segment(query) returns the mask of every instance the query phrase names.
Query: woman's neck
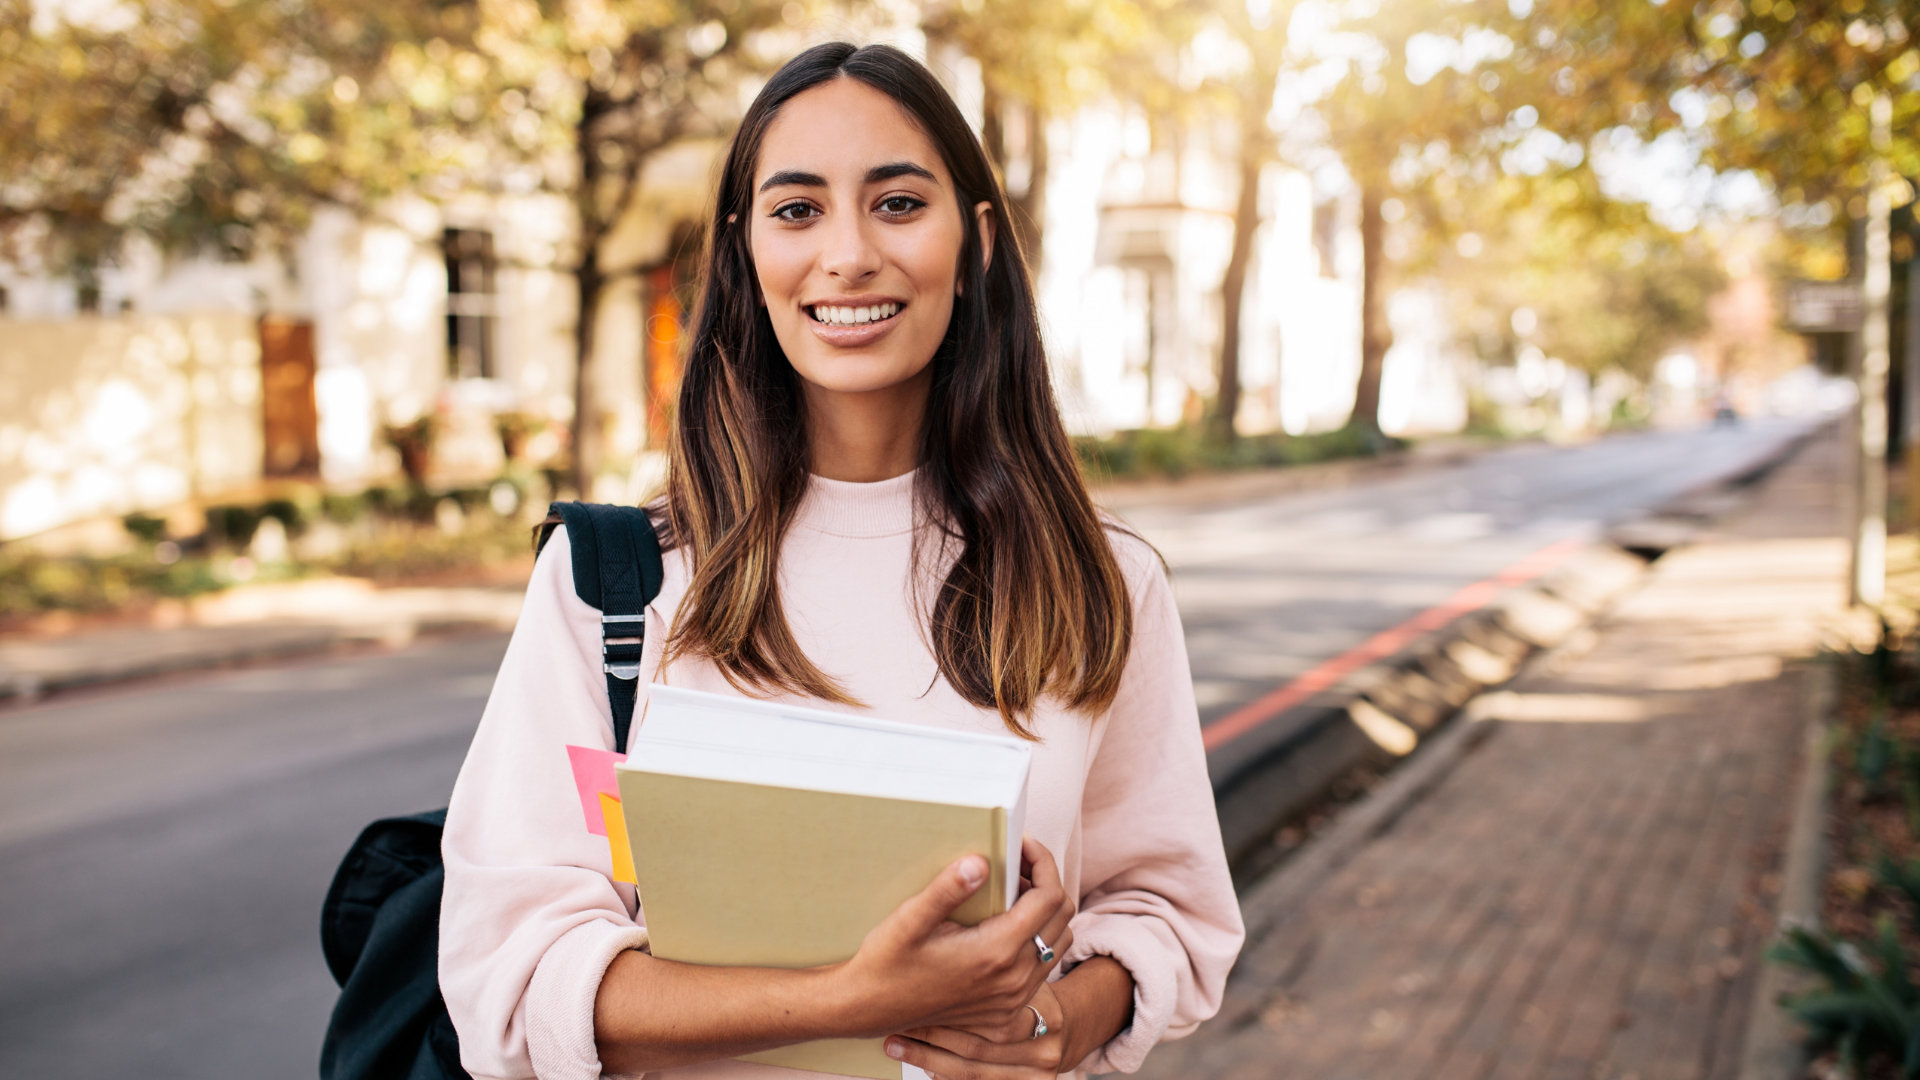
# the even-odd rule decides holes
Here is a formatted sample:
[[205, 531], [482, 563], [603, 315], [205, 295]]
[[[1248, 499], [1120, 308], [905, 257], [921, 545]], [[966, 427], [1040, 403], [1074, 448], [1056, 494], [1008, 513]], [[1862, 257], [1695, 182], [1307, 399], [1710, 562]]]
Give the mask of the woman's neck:
[[856, 392], [830, 390], [803, 381], [809, 424], [811, 473], [828, 479], [861, 483], [877, 482], [904, 475], [917, 467], [931, 375], [931, 366], [905, 382], [877, 390]]

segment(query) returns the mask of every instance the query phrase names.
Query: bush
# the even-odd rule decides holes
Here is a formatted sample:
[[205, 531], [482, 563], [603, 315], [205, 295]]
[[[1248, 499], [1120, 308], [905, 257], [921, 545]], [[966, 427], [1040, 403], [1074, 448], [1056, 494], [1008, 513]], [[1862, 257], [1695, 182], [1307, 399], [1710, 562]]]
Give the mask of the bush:
[[152, 544], [156, 543], [165, 538], [166, 526], [165, 519], [136, 512], [125, 516], [122, 520], [127, 532], [143, 543]]
[[1836, 1050], [1842, 1066], [1852, 1075], [1859, 1075], [1863, 1061], [1886, 1056], [1899, 1062], [1903, 1077], [1920, 1075], [1920, 997], [1910, 976], [1912, 965], [1892, 916], [1882, 914], [1875, 937], [1861, 944], [1802, 927], [1790, 928], [1768, 951], [1768, 959], [1807, 970], [1818, 976], [1819, 984], [1784, 1000], [1788, 1011], [1804, 1025], [1815, 1048]]
[[1842, 654], [1842, 702], [1833, 750], [1836, 764], [1832, 830], [1835, 841], [1823, 915], [1829, 928], [1790, 927], [1767, 952], [1768, 960], [1810, 972], [1814, 984], [1781, 1002], [1805, 1027], [1813, 1050], [1829, 1054], [1847, 1076], [1920, 1075], [1920, 992], [1913, 980], [1920, 942], [1920, 756], [1915, 714], [1893, 709], [1914, 681], [1900, 663], [1893, 636], [1884, 626], [1880, 642], [1870, 655]]
[[1229, 446], [1212, 439], [1196, 428], [1144, 429], [1118, 432], [1108, 438], [1080, 437], [1073, 440], [1083, 468], [1094, 479], [1160, 476], [1176, 479], [1194, 473], [1292, 466], [1342, 458], [1374, 456], [1404, 448], [1406, 442], [1351, 425], [1334, 431], [1294, 436], [1278, 433], [1242, 437]]

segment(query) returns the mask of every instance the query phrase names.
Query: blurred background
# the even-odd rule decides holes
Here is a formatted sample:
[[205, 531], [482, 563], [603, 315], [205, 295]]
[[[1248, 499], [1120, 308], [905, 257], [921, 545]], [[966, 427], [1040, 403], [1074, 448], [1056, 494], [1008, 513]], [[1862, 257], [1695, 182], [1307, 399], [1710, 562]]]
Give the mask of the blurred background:
[[[136, 513], [165, 520], [133, 531], [194, 542], [208, 505], [241, 504], [215, 545], [235, 546], [263, 515], [302, 535], [405, 480], [479, 507], [475, 489], [510, 482], [485, 504], [542, 503], [552, 489], [631, 501], [658, 479], [711, 179], [733, 122], [771, 69], [812, 41], [891, 41], [926, 59], [949, 85], [999, 165], [1040, 295], [1061, 401], [1093, 464], [1110, 472], [1191, 470], [1379, 452], [1395, 439], [1456, 434], [1574, 439], [1621, 428], [1821, 409], [1847, 360], [1840, 338], [1798, 336], [1787, 301], [1795, 281], [1861, 278], [1874, 196], [1892, 213], [1891, 370], [1903, 369], [1916, 65], [1898, 3], [1829, 4], [1243, 0], [965, 0], [931, 3], [164, 0], [6, 0], [0, 17], [0, 371], [0, 542]], [[324, 561], [346, 546], [324, 527], [294, 554]], [[61, 539], [111, 549], [118, 526]], [[1875, 101], [1891, 110], [1875, 144]]]
[[[1746, 600], [1714, 633], [1780, 631], [1767, 663], [1656, 678], [1659, 664], [1728, 642], [1649, 646], [1594, 678], [1756, 694], [1753, 723], [1801, 699], [1779, 659], [1843, 645], [1905, 656], [1920, 590], [1906, 457], [1920, 454], [1915, 186], [1920, 172], [1920, 4], [1897, 0], [0, 0], [0, 877], [0, 1074], [308, 1075], [333, 997], [312, 931], [333, 864], [368, 818], [444, 804], [532, 567], [526, 531], [553, 497], [636, 502], [659, 485], [714, 175], [736, 119], [779, 63], [817, 41], [891, 42], [928, 62], [980, 134], [1011, 199], [1020, 252], [1036, 281], [1057, 394], [1099, 501], [1151, 538], [1174, 570], [1222, 825], [1246, 898], [1481, 693], [1515, 678], [1532, 652], [1576, 642], [1633, 580], [1661, 580], [1665, 552], [1770, 536], [1662, 611], [1692, 619]], [[1298, 987], [1232, 1006], [1245, 1060], [1162, 1056], [1164, 1075], [1216, 1076], [1307, 1047], [1412, 1045], [1406, 1001], [1505, 1001], [1407, 961], [1352, 1004], [1351, 1024], [1301, 1028]], [[1782, 818], [1725, 851], [1743, 915], [1674, 932], [1718, 951], [1674, 978], [1730, 1001], [1755, 993], [1760, 944], [1779, 908]], [[1748, 1016], [1610, 999], [1587, 1010], [1720, 1032], [1695, 1075], [1726, 1075]], [[1615, 1041], [1556, 1051], [1569, 1076], [1635, 1076], [1634, 1046], [1670, 1063], [1681, 1051], [1622, 1020]], [[1641, 707], [1513, 705], [1505, 723], [1550, 721], [1581, 739]], [[1798, 727], [1741, 748], [1783, 770], [1752, 804], [1786, 807]], [[1477, 805], [1505, 824], [1556, 821], [1489, 780]], [[1541, 760], [1652, 765], [1582, 743]], [[1248, 978], [1307, 970], [1297, 941]], [[1660, 954], [1624, 920], [1622, 955]], [[1813, 608], [1853, 628], [1807, 637]], [[1436, 921], [1414, 951], [1453, 941]], [[1498, 876], [1461, 852], [1460, 873]]]

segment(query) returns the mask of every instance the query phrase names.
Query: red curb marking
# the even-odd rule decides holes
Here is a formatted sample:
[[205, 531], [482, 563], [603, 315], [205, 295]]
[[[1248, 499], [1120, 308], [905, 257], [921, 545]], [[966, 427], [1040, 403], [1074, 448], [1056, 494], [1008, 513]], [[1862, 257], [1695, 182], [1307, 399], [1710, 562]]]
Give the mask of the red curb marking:
[[1494, 576], [1462, 588], [1448, 600], [1378, 634], [1345, 653], [1329, 659], [1203, 729], [1203, 746], [1209, 752], [1229, 743], [1290, 708], [1335, 685], [1356, 670], [1399, 651], [1421, 635], [1441, 627], [1463, 615], [1482, 608], [1506, 590], [1547, 573], [1589, 545], [1587, 541], [1569, 538], [1532, 553]]

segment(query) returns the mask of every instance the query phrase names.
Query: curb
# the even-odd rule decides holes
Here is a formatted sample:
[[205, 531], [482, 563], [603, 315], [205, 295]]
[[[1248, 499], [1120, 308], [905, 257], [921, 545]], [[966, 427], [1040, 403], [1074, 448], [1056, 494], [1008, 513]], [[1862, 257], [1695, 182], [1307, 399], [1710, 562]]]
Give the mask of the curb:
[[412, 588], [367, 592], [366, 597], [352, 597], [344, 610], [315, 611], [284, 600], [278, 609], [260, 598], [236, 595], [218, 620], [169, 629], [131, 628], [85, 634], [65, 639], [0, 641], [0, 703], [32, 701], [51, 693], [194, 671], [226, 668], [365, 647], [399, 648], [424, 635], [512, 629], [520, 606], [520, 594], [513, 590]]
[[1453, 718], [1483, 694], [1509, 682], [1538, 657], [1576, 639], [1643, 578], [1648, 563], [1604, 541], [1588, 547], [1531, 583], [1515, 586], [1490, 603], [1424, 635], [1397, 654], [1357, 671], [1304, 706], [1306, 717], [1288, 735], [1216, 783], [1216, 798], [1226, 850], [1235, 865], [1253, 859], [1280, 824], [1315, 802], [1340, 777], [1371, 761], [1389, 763], [1424, 756], [1420, 748], [1447, 735]]
[[[1783, 884], [1775, 926], [1775, 937], [1784, 927], [1818, 925], [1827, 850], [1826, 822], [1831, 780], [1831, 762], [1826, 740], [1836, 695], [1836, 678], [1832, 663], [1816, 661], [1809, 677], [1804, 706], [1808, 717], [1802, 771], [1790, 824], [1782, 870]], [[1806, 1075], [1808, 1059], [1801, 1028], [1778, 1004], [1783, 995], [1799, 988], [1804, 978], [1801, 974], [1763, 960], [1751, 997], [1739, 1073], [1740, 1080], [1798, 1080]]]

